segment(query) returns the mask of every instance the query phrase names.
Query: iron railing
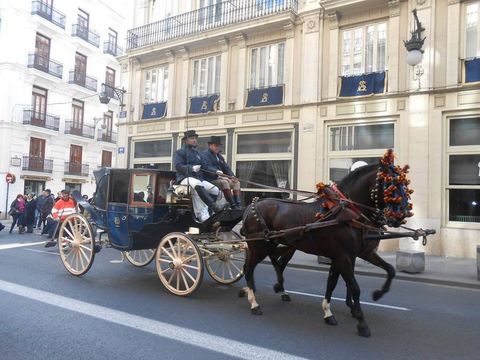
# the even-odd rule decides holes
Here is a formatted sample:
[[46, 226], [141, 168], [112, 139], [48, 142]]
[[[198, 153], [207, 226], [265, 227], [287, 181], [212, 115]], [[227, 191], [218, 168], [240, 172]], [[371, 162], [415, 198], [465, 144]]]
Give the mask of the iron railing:
[[89, 165], [87, 164], [65, 162], [64, 174], [67, 175], [74, 175], [87, 177], [89, 174]]
[[23, 156], [22, 169], [23, 170], [41, 172], [48, 173], [52, 173], [53, 167], [53, 160], [51, 159], [47, 159], [40, 157], [33, 156], [29, 155], [31, 156]]
[[116, 144], [117, 140], [117, 133], [115, 132], [110, 131], [110, 132], [107, 131], [102, 129], [98, 129], [97, 132], [97, 140], [100, 141], [112, 143]]
[[97, 79], [88, 76], [82, 73], [76, 72], [72, 69], [69, 73], [69, 84], [75, 84], [83, 87], [89, 90], [96, 92], [97, 90]]
[[105, 54], [109, 54], [115, 56], [120, 56], [124, 50], [120, 47], [115, 43], [111, 41], [105, 41], [104, 43], [104, 47], [103, 51]]
[[45, 72], [61, 79], [63, 76], [63, 65], [59, 63], [41, 55], [36, 53], [30, 53], [28, 56], [28, 68], [34, 68], [41, 71]]
[[23, 113], [23, 124], [27, 124], [44, 128], [57, 131], [59, 130], [59, 126], [60, 118], [57, 116], [33, 110], [34, 109], [25, 109]]
[[65, 30], [65, 15], [54, 8], [50, 5], [42, 1], [32, 1], [32, 6], [31, 15], [38, 15], [58, 26]]
[[100, 45], [100, 36], [95, 32], [89, 29], [88, 27], [82, 26], [78, 24], [72, 24], [72, 36], [76, 36], [84, 40], [94, 46], [98, 48]]
[[297, 13], [298, 5], [298, 0], [230, 0], [174, 16], [149, 24], [129, 30], [127, 34], [127, 50], [133, 49], [169, 40], [194, 34], [229, 25], [267, 16], [273, 14], [292, 11]]
[[94, 130], [95, 130], [94, 126], [83, 124], [77, 122], [71, 121], [65, 121], [65, 134], [69, 134], [83, 137], [91, 139], [94, 139]]

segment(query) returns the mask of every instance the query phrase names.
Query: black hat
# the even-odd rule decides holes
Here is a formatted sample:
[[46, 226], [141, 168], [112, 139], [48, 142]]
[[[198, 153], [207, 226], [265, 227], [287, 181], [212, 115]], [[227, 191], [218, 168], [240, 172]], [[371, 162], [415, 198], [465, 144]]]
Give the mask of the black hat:
[[209, 140], [208, 139], [208, 144], [212, 144], [223, 145], [221, 142], [221, 137], [219, 136], [211, 136]]
[[195, 130], [188, 130], [184, 132], [184, 137], [182, 138], [183, 140], [188, 138], [191, 137], [198, 137], [198, 135]]

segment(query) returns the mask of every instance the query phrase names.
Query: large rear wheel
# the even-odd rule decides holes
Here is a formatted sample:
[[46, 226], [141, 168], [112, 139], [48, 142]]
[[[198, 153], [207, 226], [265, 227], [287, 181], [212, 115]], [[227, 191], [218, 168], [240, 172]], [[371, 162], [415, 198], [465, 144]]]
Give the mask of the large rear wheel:
[[143, 250], [139, 250], [125, 251], [124, 254], [127, 260], [133, 265], [137, 267], [143, 267], [151, 263], [151, 262], [155, 257], [155, 255], [156, 249], [141, 249]]
[[83, 215], [79, 214], [71, 214], [61, 224], [58, 237], [58, 244], [61, 261], [68, 272], [76, 276], [80, 276], [88, 272], [93, 263], [95, 255], [95, 243], [93, 231], [91, 225]]
[[189, 237], [183, 233], [170, 233], [163, 238], [158, 246], [156, 253], [156, 266], [158, 275], [162, 283], [168, 291], [176, 295], [182, 296], [186, 296], [190, 295], [198, 289], [201, 284], [203, 277], [203, 262], [201, 253], [195, 242]]

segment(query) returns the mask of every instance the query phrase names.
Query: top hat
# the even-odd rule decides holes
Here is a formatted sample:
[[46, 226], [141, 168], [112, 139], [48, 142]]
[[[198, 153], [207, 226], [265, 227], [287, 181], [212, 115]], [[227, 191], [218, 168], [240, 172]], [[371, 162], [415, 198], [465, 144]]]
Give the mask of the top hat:
[[209, 140], [208, 139], [208, 144], [212, 144], [223, 145], [221, 142], [221, 137], [219, 136], [211, 136]]
[[188, 138], [191, 137], [197, 137], [198, 139], [198, 135], [195, 130], [188, 130], [184, 132], [184, 137], [182, 138], [183, 140]]

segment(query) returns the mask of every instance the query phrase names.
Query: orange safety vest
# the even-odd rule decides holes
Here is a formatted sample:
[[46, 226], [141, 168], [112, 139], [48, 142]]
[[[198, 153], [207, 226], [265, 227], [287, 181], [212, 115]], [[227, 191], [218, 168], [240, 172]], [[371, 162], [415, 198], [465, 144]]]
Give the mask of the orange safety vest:
[[69, 215], [76, 213], [76, 206], [74, 200], [70, 199], [66, 201], [62, 200], [64, 199], [59, 199], [55, 204], [53, 208], [52, 209], [51, 214], [54, 219], [57, 220], [61, 217], [60, 220], [62, 221]]

